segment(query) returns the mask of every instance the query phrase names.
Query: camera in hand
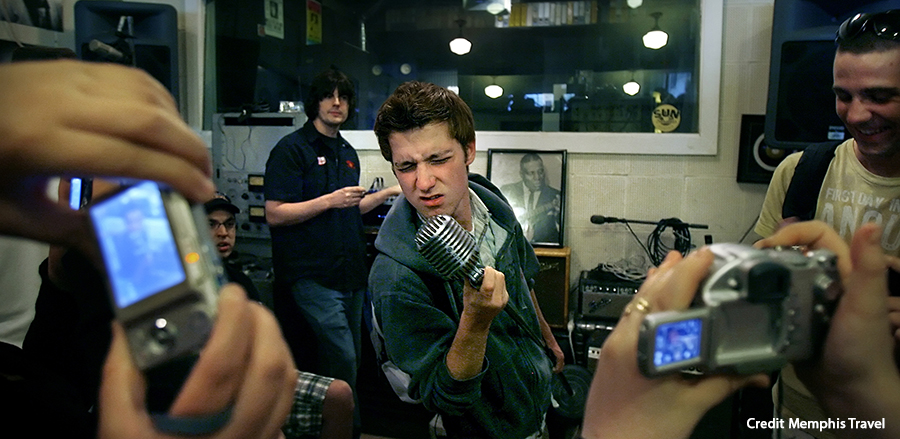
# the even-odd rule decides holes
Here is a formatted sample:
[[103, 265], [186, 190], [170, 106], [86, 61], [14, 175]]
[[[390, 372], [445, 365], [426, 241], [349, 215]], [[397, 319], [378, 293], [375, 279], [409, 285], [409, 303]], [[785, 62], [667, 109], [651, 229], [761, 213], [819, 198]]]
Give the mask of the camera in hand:
[[191, 207], [187, 200], [179, 194], [154, 182], [146, 181], [128, 187], [96, 202], [89, 207], [89, 215], [104, 264], [112, 304], [117, 318], [125, 328], [131, 352], [137, 366], [144, 371], [173, 360], [186, 358], [199, 352], [207, 340], [217, 313], [218, 292], [224, 278], [222, 266], [206, 228], [207, 218], [201, 206]]
[[709, 274], [701, 284], [690, 308], [686, 310], [651, 313], [645, 317], [641, 327], [638, 346], [638, 366], [644, 376], [651, 377], [677, 372], [746, 374], [778, 370], [788, 363], [814, 358], [819, 353], [840, 289], [835, 254], [825, 250], [805, 252], [794, 249], [756, 249], [742, 244], [714, 244], [709, 247], [716, 257]]

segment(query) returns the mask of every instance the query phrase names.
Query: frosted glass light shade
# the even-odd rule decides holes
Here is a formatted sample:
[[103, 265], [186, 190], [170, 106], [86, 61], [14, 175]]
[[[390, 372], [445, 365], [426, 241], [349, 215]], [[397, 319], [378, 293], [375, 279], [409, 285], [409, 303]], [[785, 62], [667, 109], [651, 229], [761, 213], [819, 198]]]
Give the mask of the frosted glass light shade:
[[645, 34], [642, 38], [644, 46], [651, 49], [659, 49], [663, 47], [667, 44], [668, 37], [667, 33], [663, 31], [658, 29], [654, 29]]
[[503, 88], [495, 84], [491, 84], [484, 89], [486, 95], [491, 98], [495, 99], [503, 95]]
[[449, 45], [451, 52], [452, 52], [458, 55], [463, 55], [469, 53], [472, 47], [472, 43], [466, 39], [462, 37], [458, 37], [450, 41]]
[[632, 96], [636, 95], [640, 90], [640, 85], [633, 80], [631, 80], [622, 86], [624, 92], [629, 95]]

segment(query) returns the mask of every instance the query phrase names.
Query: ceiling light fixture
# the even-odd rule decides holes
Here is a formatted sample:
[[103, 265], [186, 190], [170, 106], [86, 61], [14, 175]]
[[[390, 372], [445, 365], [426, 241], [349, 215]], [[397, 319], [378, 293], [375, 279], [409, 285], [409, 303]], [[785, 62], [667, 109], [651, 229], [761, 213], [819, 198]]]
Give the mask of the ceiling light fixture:
[[643, 1], [644, 0], [627, 0], [627, 4], [631, 9], [635, 9], [641, 6]]
[[640, 90], [640, 84], [634, 80], [633, 75], [632, 78], [622, 86], [623, 92], [630, 96], [635, 96]]
[[504, 90], [501, 86], [497, 85], [495, 77], [492, 77], [492, 81], [491, 84], [485, 87], [484, 91], [487, 96], [492, 99], [495, 99], [503, 95]]
[[668, 38], [668, 34], [660, 29], [658, 21], [662, 14], [661, 12], [655, 12], [650, 14], [650, 16], [654, 17], [655, 21], [654, 27], [642, 37], [644, 46], [651, 49], [659, 49], [667, 44]]
[[457, 23], [459, 27], [459, 36], [451, 41], [449, 42], [450, 51], [458, 55], [464, 55], [470, 52], [472, 46], [471, 42], [463, 37], [462, 33], [462, 29], [466, 22], [464, 19], [459, 19], [454, 22]]
[[636, 95], [640, 90], [640, 85], [633, 80], [623, 84], [623, 90], [627, 95], [632, 96]]
[[497, 15], [511, 9], [511, 0], [492, 0], [486, 7], [487, 12], [493, 15]]

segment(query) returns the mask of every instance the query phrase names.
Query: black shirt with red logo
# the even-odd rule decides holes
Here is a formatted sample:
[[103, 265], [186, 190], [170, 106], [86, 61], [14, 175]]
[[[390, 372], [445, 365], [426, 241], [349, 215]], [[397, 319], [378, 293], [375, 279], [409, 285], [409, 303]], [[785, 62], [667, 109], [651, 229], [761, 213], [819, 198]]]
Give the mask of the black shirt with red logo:
[[[365, 242], [361, 212], [358, 206], [328, 210], [299, 224], [271, 228], [273, 259], [276, 281], [280, 286], [288, 286], [300, 279], [310, 279], [328, 288], [340, 291], [351, 291], [365, 288], [367, 275], [365, 260]], [[360, 173], [359, 157], [353, 147], [340, 136], [332, 138], [320, 134], [311, 122], [307, 122], [303, 127], [281, 139], [271, 152], [266, 165], [265, 184], [265, 199], [290, 203], [307, 201], [332, 192], [343, 187], [359, 185]]]

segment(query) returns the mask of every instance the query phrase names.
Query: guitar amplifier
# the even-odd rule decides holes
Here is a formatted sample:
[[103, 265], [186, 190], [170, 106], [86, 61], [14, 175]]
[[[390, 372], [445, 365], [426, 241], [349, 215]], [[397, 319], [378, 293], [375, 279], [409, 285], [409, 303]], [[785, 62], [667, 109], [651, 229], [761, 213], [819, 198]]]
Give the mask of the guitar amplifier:
[[601, 348], [607, 337], [612, 331], [617, 323], [616, 319], [576, 319], [571, 340], [573, 349], [575, 364], [585, 367], [592, 372], [596, 369], [596, 364], [600, 355]]
[[642, 282], [622, 279], [610, 272], [600, 269], [582, 271], [579, 281], [578, 291], [579, 295], [578, 309], [579, 317], [583, 319], [597, 318], [606, 319], [618, 319], [626, 306], [633, 298]]

